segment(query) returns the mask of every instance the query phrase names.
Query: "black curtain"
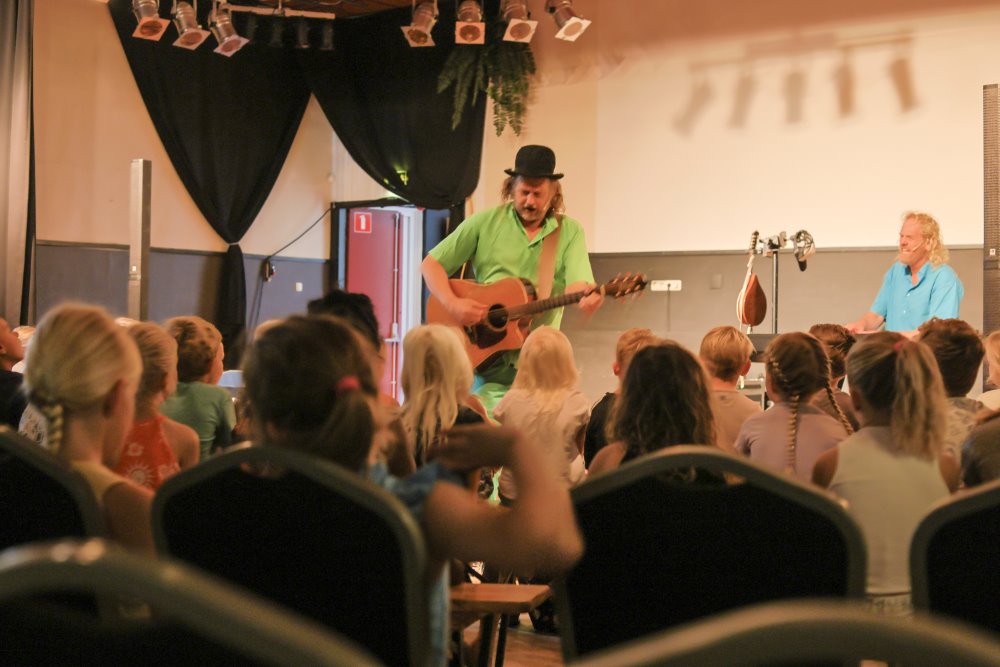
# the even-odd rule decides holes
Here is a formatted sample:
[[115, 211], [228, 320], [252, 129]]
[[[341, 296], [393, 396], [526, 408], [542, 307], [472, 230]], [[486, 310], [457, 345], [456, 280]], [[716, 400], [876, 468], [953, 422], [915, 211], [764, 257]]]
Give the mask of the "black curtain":
[[[110, 0], [109, 7], [124, 50], [145, 105], [174, 168], [208, 223], [230, 246], [225, 256], [215, 321], [230, 349], [245, 327], [246, 295], [243, 255], [238, 244], [269, 195], [283, 165], [309, 99], [309, 91], [292, 54], [284, 49], [273, 49], [258, 43], [249, 44], [229, 59], [212, 52], [214, 38], [194, 51], [171, 46], [177, 34], [171, 26], [159, 42], [131, 38], [136, 25], [128, 0]], [[211, 2], [199, 4], [199, 21], [205, 26]], [[161, 15], [168, 19], [170, 2], [161, 2]]]
[[[335, 21], [334, 52], [311, 50], [299, 52], [299, 60], [310, 87], [337, 134], [357, 164], [394, 194], [419, 207], [441, 209], [460, 204], [478, 185], [487, 97], [481, 95], [475, 106], [467, 109], [457, 129], [451, 130], [452, 90], [437, 94], [437, 79], [452, 48], [474, 49], [478, 46], [454, 45], [454, 3], [441, 2], [439, 20], [432, 33], [436, 46], [411, 49], [399, 28], [409, 23], [411, 7], [383, 12], [356, 19]], [[492, 0], [483, 6], [488, 20], [496, 20], [499, 0]]]

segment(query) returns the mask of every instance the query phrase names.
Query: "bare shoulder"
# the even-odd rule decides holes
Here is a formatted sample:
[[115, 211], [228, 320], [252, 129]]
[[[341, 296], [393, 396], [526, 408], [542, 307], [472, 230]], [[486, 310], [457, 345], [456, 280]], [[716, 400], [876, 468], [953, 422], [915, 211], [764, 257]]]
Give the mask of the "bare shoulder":
[[168, 444], [173, 450], [182, 468], [185, 468], [197, 462], [200, 455], [200, 440], [195, 430], [188, 426], [166, 417], [162, 423], [166, 440]]
[[817, 460], [814, 466], [812, 474], [812, 479], [813, 483], [823, 488], [829, 488], [838, 465], [839, 457], [839, 447], [834, 447], [821, 455]]
[[589, 476], [613, 470], [619, 467], [626, 453], [624, 442], [618, 441], [607, 445], [598, 451], [594, 457], [588, 469]]

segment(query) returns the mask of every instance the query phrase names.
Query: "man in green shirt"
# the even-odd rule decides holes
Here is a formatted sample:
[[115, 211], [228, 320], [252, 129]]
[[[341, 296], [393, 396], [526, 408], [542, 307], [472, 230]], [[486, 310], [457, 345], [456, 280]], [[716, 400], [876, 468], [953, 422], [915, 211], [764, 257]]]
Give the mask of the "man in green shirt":
[[[503, 205], [470, 216], [431, 251], [422, 263], [421, 270], [429, 289], [455, 319], [469, 327], [483, 320], [488, 307], [474, 300], [455, 296], [448, 280], [466, 261], [470, 261], [478, 282], [486, 284], [510, 277], [526, 278], [536, 285], [540, 282], [538, 272], [544, 238], [561, 228], [555, 253], [552, 295], [584, 290], [592, 286], [594, 281], [582, 227], [578, 222], [564, 215], [560, 180], [564, 174], [554, 173], [556, 155], [547, 146], [528, 145], [518, 150], [514, 168], [505, 170], [508, 176], [502, 187]], [[487, 369], [477, 374], [475, 390], [491, 414], [493, 407], [509, 388], [516, 372], [518, 351], [509, 351]], [[558, 328], [562, 317], [562, 308], [539, 314], [532, 322], [532, 328], [545, 324]], [[579, 307], [590, 315], [603, 303], [603, 296], [595, 290], [579, 301]]]

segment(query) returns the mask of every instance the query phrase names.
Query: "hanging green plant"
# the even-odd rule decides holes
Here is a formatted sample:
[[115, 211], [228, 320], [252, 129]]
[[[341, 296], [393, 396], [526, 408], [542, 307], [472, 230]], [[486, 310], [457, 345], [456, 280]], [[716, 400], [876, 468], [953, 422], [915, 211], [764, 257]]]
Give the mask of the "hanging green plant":
[[452, 129], [456, 128], [461, 121], [463, 111], [467, 105], [474, 106], [480, 94], [487, 94], [493, 102], [494, 126], [498, 137], [508, 125], [517, 136], [521, 132], [530, 86], [530, 78], [536, 71], [535, 61], [529, 44], [503, 41], [500, 34], [494, 33], [484, 46], [479, 47], [464, 45], [453, 48], [439, 76], [437, 90], [441, 93], [453, 86], [453, 106]]

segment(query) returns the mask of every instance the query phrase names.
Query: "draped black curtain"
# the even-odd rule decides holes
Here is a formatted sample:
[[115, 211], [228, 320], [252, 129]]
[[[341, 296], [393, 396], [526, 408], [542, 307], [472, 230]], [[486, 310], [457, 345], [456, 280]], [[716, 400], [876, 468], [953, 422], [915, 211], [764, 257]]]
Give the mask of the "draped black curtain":
[[[238, 61], [213, 53], [214, 39], [193, 51], [171, 46], [177, 34], [171, 27], [159, 42], [131, 38], [136, 25], [128, 0], [110, 0], [109, 7], [124, 50], [139, 89], [158, 134], [177, 173], [208, 223], [230, 245], [225, 257], [215, 322], [230, 348], [245, 326], [246, 296], [243, 255], [238, 244], [269, 195], [283, 165], [309, 99], [309, 91], [291, 53], [257, 44], [248, 45], [234, 56]], [[198, 6], [201, 24], [207, 24], [208, 1]], [[168, 17], [170, 2], [162, 2], [161, 15]]]
[[[223, 268], [216, 323], [231, 349], [246, 323], [246, 293], [243, 257], [238, 244], [273, 188], [302, 117], [311, 89], [338, 136], [358, 164], [375, 180], [410, 203], [427, 208], [458, 207], [478, 183], [485, 115], [486, 96], [465, 111], [461, 124], [452, 131], [452, 91], [436, 93], [437, 79], [452, 48], [478, 48], [454, 45], [454, 1], [441, 2], [440, 21], [433, 31], [437, 47], [409, 48], [399, 27], [410, 23], [410, 7], [355, 19], [334, 21], [334, 52], [270, 47], [264, 34], [229, 58], [213, 53], [213, 37], [195, 51], [172, 47], [177, 32], [170, 26], [160, 42], [132, 38], [136, 23], [130, 11], [131, 0], [110, 0], [109, 7], [123, 48], [152, 121], [182, 182], [213, 229], [230, 245]], [[486, 1], [487, 20], [495, 20], [500, 0]], [[206, 26], [210, 1], [199, 5], [199, 21]], [[171, 2], [160, 2], [160, 15], [168, 19]], [[261, 19], [261, 29], [276, 19]]]
[[[409, 23], [411, 8], [383, 12], [356, 19], [335, 21], [335, 51], [327, 52], [312, 50], [299, 52], [299, 60], [310, 87], [340, 139], [358, 165], [390, 191], [417, 206], [440, 209], [457, 205], [473, 192], [478, 182], [485, 117], [486, 96], [481, 94], [475, 106], [468, 108], [459, 126], [452, 131], [452, 90], [437, 94], [437, 79], [453, 48], [473, 49], [482, 47], [454, 44], [455, 4], [441, 2], [439, 20], [432, 33], [437, 44], [432, 47], [410, 48], [399, 28]], [[498, 0], [484, 3], [486, 16], [494, 21], [498, 10]]]

